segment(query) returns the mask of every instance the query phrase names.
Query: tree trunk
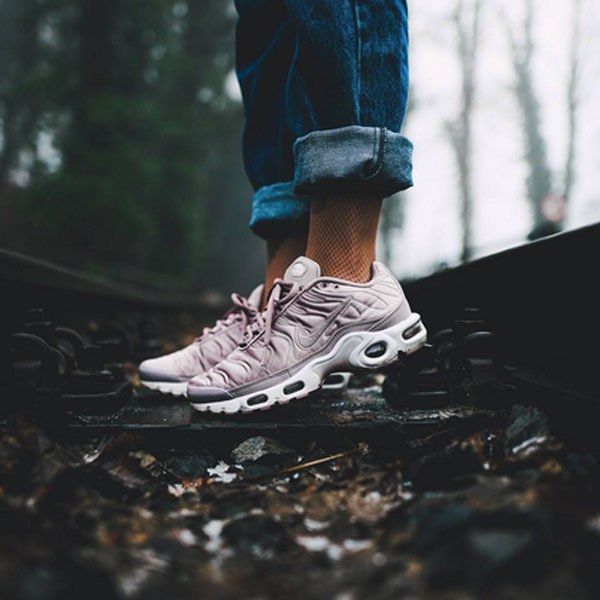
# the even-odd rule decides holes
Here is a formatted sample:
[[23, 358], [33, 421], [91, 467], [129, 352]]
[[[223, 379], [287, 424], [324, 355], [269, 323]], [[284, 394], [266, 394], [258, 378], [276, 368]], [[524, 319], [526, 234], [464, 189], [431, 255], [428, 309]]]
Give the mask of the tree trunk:
[[466, 0], [459, 0], [453, 19], [454, 23], [461, 70], [461, 94], [460, 113], [454, 121], [447, 123], [447, 129], [451, 144], [455, 154], [458, 173], [460, 196], [460, 218], [462, 234], [461, 247], [461, 261], [466, 262], [471, 259], [473, 246], [472, 233], [473, 193], [471, 172], [472, 152], [472, 126], [473, 114], [476, 96], [476, 78], [477, 56], [479, 44], [480, 21], [482, 4], [481, 0], [474, 0], [472, 4], [472, 11], [468, 14]]
[[548, 219], [543, 212], [544, 204], [552, 195], [552, 173], [548, 161], [546, 143], [542, 133], [540, 107], [532, 76], [532, 66], [535, 50], [533, 39], [534, 9], [533, 0], [527, 0], [522, 44], [518, 42], [514, 33], [507, 23], [507, 28], [516, 80], [515, 93], [522, 117], [525, 152], [525, 160], [529, 171], [527, 179], [527, 194], [532, 213], [533, 227], [529, 235], [529, 239], [535, 239], [558, 231], [562, 225]]
[[574, 0], [573, 11], [573, 20], [571, 42], [570, 75], [567, 91], [568, 131], [567, 154], [565, 168], [564, 195], [567, 203], [569, 202], [572, 192], [575, 180], [576, 141], [577, 137], [579, 98], [580, 61], [579, 57], [582, 13], [583, 0]]

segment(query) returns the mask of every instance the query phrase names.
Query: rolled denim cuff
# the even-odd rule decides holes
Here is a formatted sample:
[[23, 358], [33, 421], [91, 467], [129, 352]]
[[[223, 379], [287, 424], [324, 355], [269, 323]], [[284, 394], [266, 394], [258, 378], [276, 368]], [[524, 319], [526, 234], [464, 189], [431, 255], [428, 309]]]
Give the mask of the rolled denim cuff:
[[412, 143], [400, 134], [383, 128], [356, 126], [349, 126], [343, 128], [311, 132], [294, 143], [295, 169], [294, 191], [299, 194], [320, 194], [330, 192], [346, 192], [375, 193], [385, 197], [412, 186]]
[[262, 187], [254, 194], [251, 218], [249, 225], [253, 232], [265, 239], [279, 238], [295, 232], [304, 230], [308, 227], [309, 203], [308, 199], [302, 198], [294, 193], [292, 181]]

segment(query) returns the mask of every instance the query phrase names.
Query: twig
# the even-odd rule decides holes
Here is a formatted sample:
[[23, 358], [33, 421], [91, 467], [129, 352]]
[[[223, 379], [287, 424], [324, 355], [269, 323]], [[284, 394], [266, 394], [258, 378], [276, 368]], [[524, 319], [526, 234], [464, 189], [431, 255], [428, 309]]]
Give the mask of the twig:
[[356, 447], [347, 451], [338, 453], [289, 467], [272, 475], [264, 475], [248, 478], [243, 478], [243, 482], [255, 481], [260, 479], [280, 477], [299, 472], [325, 463], [330, 462], [358, 453], [365, 453], [367, 448], [366, 443], [361, 443]]

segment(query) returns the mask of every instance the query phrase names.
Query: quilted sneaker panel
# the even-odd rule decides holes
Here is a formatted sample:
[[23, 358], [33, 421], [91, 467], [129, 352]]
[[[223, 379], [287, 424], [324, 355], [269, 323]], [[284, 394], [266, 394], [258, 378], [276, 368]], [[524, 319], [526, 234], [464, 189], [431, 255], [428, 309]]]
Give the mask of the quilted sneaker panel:
[[302, 256], [290, 266], [284, 279], [285, 284], [301, 283], [304, 287], [294, 298], [280, 307], [275, 307], [271, 325], [270, 338], [265, 344], [265, 332], [260, 332], [248, 343], [237, 348], [223, 361], [206, 373], [192, 380], [189, 386], [220, 388], [232, 393], [249, 393], [279, 382], [287, 377], [309, 360], [327, 352], [342, 335], [357, 330], [362, 331], [395, 324], [411, 315], [411, 309], [398, 282], [383, 264], [374, 263], [372, 278], [368, 283], [361, 284], [320, 276], [319, 265]]

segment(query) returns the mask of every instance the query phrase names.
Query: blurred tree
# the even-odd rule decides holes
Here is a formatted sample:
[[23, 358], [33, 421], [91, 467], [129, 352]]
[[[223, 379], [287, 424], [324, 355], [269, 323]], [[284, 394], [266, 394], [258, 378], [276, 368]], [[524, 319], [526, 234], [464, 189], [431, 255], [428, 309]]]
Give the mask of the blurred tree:
[[[392, 265], [394, 249], [394, 235], [401, 231], [404, 225], [405, 193], [401, 192], [386, 200], [383, 204], [379, 231], [382, 259], [385, 264]], [[414, 86], [410, 86], [409, 97], [405, 119], [405, 127], [409, 120], [415, 109], [416, 101]]]
[[[14, 182], [24, 189], [24, 198], [19, 202], [20, 232], [27, 232], [22, 245], [16, 234], [2, 243], [89, 270], [144, 281], [161, 282], [172, 287], [206, 285], [206, 279], [227, 284], [224, 273], [216, 275], [209, 259], [215, 254], [209, 243], [222, 214], [246, 202], [249, 194], [239, 159], [239, 140], [243, 117], [240, 102], [228, 94], [223, 84], [233, 69], [233, 35], [234, 13], [231, 2], [220, 0], [34, 0], [0, 0], [0, 183]], [[237, 171], [226, 193], [221, 193], [219, 179], [229, 167]], [[239, 235], [238, 255], [246, 246], [250, 255], [257, 252], [249, 234]]]
[[47, 11], [46, 2], [40, 0], [28, 2], [16, 0], [4, 0], [0, 5], [0, 117], [1, 121], [0, 182], [6, 182], [11, 171], [17, 167], [22, 153], [34, 151], [39, 120], [46, 104], [46, 96], [44, 86], [47, 65], [40, 58], [41, 49], [39, 36], [43, 19]]
[[533, 0], [525, 0], [525, 17], [522, 35], [516, 35], [507, 19], [505, 18], [516, 79], [515, 92], [522, 116], [526, 163], [529, 171], [527, 179], [527, 191], [533, 218], [533, 227], [528, 238], [533, 239], [554, 233], [562, 228], [562, 222], [555, 222], [547, 218], [544, 208], [547, 199], [552, 197], [553, 185], [552, 173], [548, 160], [546, 144], [541, 127], [540, 103], [537, 97], [532, 74], [535, 51], [533, 36], [535, 14]]
[[56, 109], [50, 114], [57, 119], [53, 142], [62, 159], [58, 172], [37, 178], [29, 191], [28, 213], [37, 217], [40, 249], [57, 248], [61, 261], [82, 261], [82, 266], [96, 270], [121, 263], [139, 267], [156, 231], [156, 215], [152, 210], [160, 168], [155, 144], [163, 122], [157, 89], [148, 89], [145, 75], [151, 64], [153, 46], [165, 38], [165, 23], [161, 16], [161, 3], [155, 0], [140, 3], [112, 0], [99, 3], [92, 0], [80, 0], [76, 3], [64, 3], [48, 23], [55, 46], [54, 61], [45, 86], [59, 90]]
[[564, 187], [564, 196], [567, 202], [570, 200], [575, 180], [576, 143], [577, 139], [579, 99], [580, 67], [580, 52], [583, 0], [574, 0], [573, 5], [573, 18], [571, 36], [570, 75], [567, 88], [568, 131], [567, 154], [565, 164]]
[[446, 127], [455, 156], [458, 172], [461, 199], [460, 208], [460, 218], [462, 234], [461, 251], [461, 262], [467, 262], [471, 257], [473, 244], [472, 235], [473, 190], [472, 181], [472, 125], [476, 91], [476, 71], [480, 32], [480, 21], [482, 4], [481, 0], [458, 0], [453, 16], [454, 27], [461, 74], [461, 93], [459, 114], [456, 119], [447, 123]]
[[532, 73], [535, 50], [533, 35], [535, 15], [534, 0], [526, 0], [526, 8], [522, 40], [518, 40], [510, 25], [506, 22], [516, 80], [515, 92], [521, 111], [524, 126], [525, 156], [529, 171], [527, 182], [528, 195], [533, 217], [533, 227], [528, 237], [532, 240], [559, 232], [563, 229], [567, 211], [567, 206], [574, 187], [579, 99], [580, 60], [579, 51], [583, 0], [575, 0], [572, 9], [573, 19], [571, 31], [570, 75], [567, 85], [566, 97], [567, 101], [568, 137], [564, 173], [564, 188], [559, 194], [554, 192], [554, 180], [547, 154], [546, 143], [542, 133], [541, 125], [540, 104], [535, 90]]

